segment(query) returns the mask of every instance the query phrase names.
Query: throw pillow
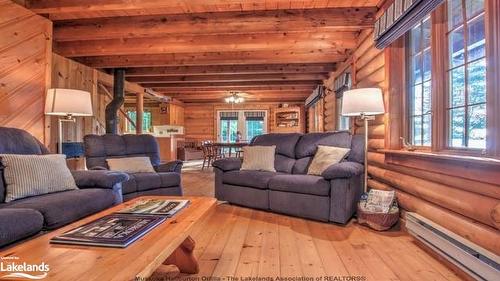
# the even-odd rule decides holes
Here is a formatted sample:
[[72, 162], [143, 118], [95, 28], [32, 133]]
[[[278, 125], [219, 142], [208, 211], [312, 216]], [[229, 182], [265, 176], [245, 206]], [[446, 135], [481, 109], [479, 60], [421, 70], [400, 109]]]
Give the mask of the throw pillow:
[[68, 190], [74, 190], [78, 188], [72, 175], [66, 164], [65, 155], [60, 154], [36, 155], [0, 154], [0, 158], [4, 168], [4, 176], [6, 187], [6, 191], [5, 202], [9, 202], [18, 199], [39, 195]]
[[319, 145], [316, 152], [314, 157], [309, 167], [308, 172], [309, 175], [321, 175], [328, 167], [341, 161], [348, 155], [350, 149], [346, 148]]
[[149, 157], [127, 157], [123, 158], [108, 158], [107, 161], [110, 170], [118, 171], [128, 173], [154, 173], [155, 171], [152, 165]]
[[272, 146], [249, 146], [243, 147], [243, 151], [244, 155], [241, 170], [254, 170], [269, 171], [274, 172], [276, 171], [274, 167], [275, 156], [276, 146], [274, 145]]

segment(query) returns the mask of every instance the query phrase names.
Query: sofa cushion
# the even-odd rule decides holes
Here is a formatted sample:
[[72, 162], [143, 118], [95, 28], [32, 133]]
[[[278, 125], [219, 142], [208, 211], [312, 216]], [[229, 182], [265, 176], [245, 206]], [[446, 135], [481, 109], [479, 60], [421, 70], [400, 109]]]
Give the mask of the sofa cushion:
[[172, 172], [163, 172], [157, 174], [160, 176], [162, 184], [161, 185], [162, 189], [164, 187], [169, 187], [180, 186], [181, 184], [181, 175], [180, 173]]
[[340, 162], [346, 157], [350, 150], [349, 148], [341, 148], [337, 147], [329, 146], [318, 145], [318, 148], [316, 153], [308, 168], [308, 174], [313, 175], [321, 175], [323, 171], [333, 164], [336, 164]]
[[330, 183], [319, 176], [309, 175], [276, 175], [270, 179], [269, 184], [269, 189], [272, 190], [306, 194], [325, 196], [329, 196], [330, 188]]
[[115, 197], [112, 190], [108, 189], [80, 189], [42, 195], [14, 201], [4, 204], [5, 208], [25, 208], [37, 210], [44, 216], [44, 227], [47, 229], [55, 229], [72, 222], [87, 216], [98, 212], [113, 206], [115, 201]]
[[286, 156], [290, 158], [295, 158], [295, 147], [301, 136], [301, 134], [295, 133], [287, 133], [283, 134], [269, 134], [261, 135], [257, 136], [252, 140], [251, 145], [267, 146], [276, 145], [276, 153]]
[[21, 239], [34, 235], [42, 230], [44, 219], [41, 213], [35, 210], [19, 208], [0, 208], [0, 247], [1, 247]]
[[275, 157], [276, 145], [270, 146], [247, 146], [243, 148], [243, 153], [244, 157], [243, 162], [241, 168], [243, 170], [255, 170], [275, 172]]
[[155, 171], [150, 161], [149, 157], [125, 157], [123, 158], [111, 158], [107, 159], [107, 163], [110, 169], [110, 170], [123, 172], [128, 173], [151, 173], [155, 172]]
[[294, 174], [307, 174], [308, 169], [309, 165], [312, 160], [312, 157], [305, 157], [295, 161], [292, 172]]
[[241, 170], [239, 171], [235, 171], [225, 172], [223, 175], [223, 183], [240, 186], [252, 187], [262, 189], [267, 189], [268, 187], [269, 180], [278, 174], [274, 172], [262, 171]]
[[295, 162], [296, 162], [294, 158], [289, 158], [289, 157], [278, 154], [276, 154], [275, 159], [275, 163], [274, 165], [277, 172], [287, 173], [290, 174], [292, 173]]
[[122, 183], [122, 193], [125, 194], [133, 193], [137, 192], [137, 184], [135, 178], [133, 174], [129, 174], [129, 180], [127, 181]]
[[5, 202], [8, 202], [19, 199], [37, 195], [77, 189], [75, 181], [66, 163], [65, 156], [60, 154], [34, 155], [4, 154], [0, 154], [0, 159], [4, 167], [4, 178], [6, 189]]
[[315, 155], [318, 145], [333, 146], [345, 148], [351, 148], [351, 136], [349, 132], [345, 131], [339, 131], [341, 132], [319, 133], [311, 133], [303, 135], [298, 142], [296, 146], [295, 153], [296, 159], [307, 157], [311, 157]]
[[148, 190], [157, 188], [161, 187], [162, 183], [161, 178], [158, 173], [134, 173], [133, 175], [135, 179], [137, 186], [137, 190], [140, 191]]

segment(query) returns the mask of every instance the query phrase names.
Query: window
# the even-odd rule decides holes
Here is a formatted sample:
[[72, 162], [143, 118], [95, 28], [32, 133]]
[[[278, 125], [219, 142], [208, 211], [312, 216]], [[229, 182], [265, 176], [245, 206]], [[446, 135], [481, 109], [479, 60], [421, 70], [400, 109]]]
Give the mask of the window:
[[255, 118], [248, 119], [247, 117], [246, 124], [247, 133], [246, 136], [246, 140], [250, 141], [251, 140], [256, 136], [261, 135], [264, 133], [264, 122], [263, 118], [257, 119], [258, 118], [253, 119]]
[[334, 86], [336, 98], [336, 110], [337, 114], [336, 119], [336, 130], [350, 130], [350, 117], [342, 116], [342, 98], [344, 91], [350, 90], [352, 86], [351, 71], [351, 67], [349, 67], [340, 74], [334, 81]]
[[408, 133], [410, 144], [417, 146], [431, 146], [432, 118], [431, 76], [432, 63], [431, 50], [431, 18], [429, 16], [409, 31], [408, 38], [407, 59], [409, 67], [407, 72], [408, 74], [408, 98]]
[[350, 128], [350, 117], [344, 116], [342, 116], [342, 98], [338, 98], [336, 99], [337, 111], [337, 130], [349, 130]]
[[[151, 112], [147, 111], [143, 111], [143, 118], [142, 122], [143, 126], [143, 132], [147, 132], [151, 131], [152, 127], [152, 116]], [[126, 131], [130, 133], [135, 133], [137, 129], [133, 126], [129, 120], [127, 120], [126, 125]], [[136, 115], [137, 117], [136, 111], [133, 111], [129, 110], [128, 112], [127, 110], [127, 116], [136, 123]]]
[[447, 34], [448, 44], [448, 81], [449, 94], [447, 106], [448, 126], [448, 145], [453, 148], [471, 148], [484, 149], [486, 145], [486, 64], [484, 0], [448, 0], [448, 30]]
[[497, 48], [495, 42], [488, 39], [496, 33], [487, 33], [485, 18], [489, 12], [492, 18], [498, 17], [493, 10], [485, 9], [485, 0], [448, 0], [406, 33], [404, 52], [392, 49], [398, 57], [404, 54], [405, 66], [397, 69], [406, 72], [406, 84], [399, 89], [405, 91], [406, 113], [404, 135], [413, 146], [428, 148], [433, 151], [445, 151], [449, 153], [457, 153], [499, 155], [491, 147], [487, 149], [487, 141], [491, 144], [495, 140], [487, 140], [487, 117], [491, 121], [496, 112], [487, 112], [487, 99], [493, 100], [487, 94], [487, 61], [497, 59], [487, 57], [486, 49], [487, 43], [493, 49]]

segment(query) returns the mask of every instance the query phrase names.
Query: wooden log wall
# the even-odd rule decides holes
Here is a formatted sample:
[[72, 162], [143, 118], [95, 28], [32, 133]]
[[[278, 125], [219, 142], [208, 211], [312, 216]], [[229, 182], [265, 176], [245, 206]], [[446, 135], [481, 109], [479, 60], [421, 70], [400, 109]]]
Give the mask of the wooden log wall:
[[[52, 65], [52, 88], [65, 88], [82, 90], [90, 92], [92, 100], [94, 117], [76, 117], [76, 123], [64, 123], [63, 136], [63, 141], [72, 142], [81, 142], [86, 134], [105, 134], [105, 107], [112, 99], [112, 88], [113, 80], [112, 75], [107, 74], [67, 58], [61, 56], [54, 53]], [[58, 130], [57, 117], [49, 117], [49, 122], [51, 130], [51, 138], [48, 145], [51, 151], [56, 151], [56, 144], [58, 139], [57, 128]], [[136, 83], [127, 82], [125, 91], [129, 92], [144, 92], [144, 89]], [[119, 114], [119, 131], [124, 133], [125, 127], [125, 117], [121, 111]]]
[[8, 0], [0, 0], [0, 126], [21, 128], [28, 131], [45, 144], [50, 138], [50, 132], [45, 126], [44, 103], [46, 91], [50, 84], [50, 69], [52, 50], [52, 22]]
[[[375, 121], [370, 121], [369, 132], [369, 171], [370, 179], [368, 183], [370, 188], [396, 191], [400, 207], [405, 211], [416, 212], [461, 236], [496, 254], [500, 254], [500, 178], [498, 161], [463, 157], [453, 157], [441, 155], [430, 155], [425, 153], [389, 150], [390, 146], [386, 141], [389, 135], [389, 126], [397, 126], [401, 117], [392, 114], [399, 111], [388, 107], [391, 103], [389, 99], [401, 98], [404, 92], [393, 93], [389, 96], [388, 89], [395, 87], [389, 84], [404, 80], [401, 73], [390, 72], [392, 50], [395, 46], [380, 51], [374, 47], [371, 32], [360, 39], [358, 46], [346, 63], [351, 63], [354, 70], [354, 88], [377, 87], [383, 89], [387, 114], [376, 117]], [[335, 102], [329, 102], [327, 95], [325, 109], [325, 130], [334, 128], [328, 118], [335, 114]], [[356, 119], [353, 123], [353, 133], [363, 134], [363, 123]], [[332, 77], [326, 82], [330, 82], [336, 77]], [[390, 137], [398, 139], [399, 135]]]
[[[65, 88], [83, 90], [91, 93], [94, 117], [76, 117], [76, 123], [71, 123], [67, 122], [63, 124], [63, 141], [72, 142], [81, 142], [86, 134], [101, 134], [105, 132], [105, 108], [111, 99], [98, 84], [98, 71], [72, 60], [53, 53], [52, 76], [52, 88]], [[58, 117], [51, 117], [50, 125], [51, 123], [52, 136], [49, 147], [54, 151], [58, 140]]]
[[[200, 142], [206, 140], [217, 140], [217, 128], [216, 124], [217, 120], [217, 110], [268, 110], [268, 127], [269, 133], [274, 132], [274, 110], [278, 107], [280, 103], [248, 103], [233, 106], [223, 103], [185, 103], [184, 108], [184, 112], [185, 138], [188, 139]], [[290, 107], [295, 104], [290, 103]], [[303, 104], [298, 104], [299, 106], [303, 106]]]

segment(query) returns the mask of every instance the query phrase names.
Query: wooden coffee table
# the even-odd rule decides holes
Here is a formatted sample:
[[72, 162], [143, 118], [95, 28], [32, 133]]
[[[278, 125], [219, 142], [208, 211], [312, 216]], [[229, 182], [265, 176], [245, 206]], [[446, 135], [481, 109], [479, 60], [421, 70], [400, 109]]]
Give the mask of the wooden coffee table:
[[[146, 196], [137, 198], [91, 216], [59, 229], [30, 240], [0, 252], [0, 257], [13, 256], [18, 257], [18, 263], [39, 264], [43, 262], [51, 267], [45, 280], [131, 280], [138, 278], [145, 278], [150, 276], [164, 264], [175, 264], [183, 273], [198, 273], [198, 264], [192, 253], [194, 246], [194, 242], [190, 236], [194, 230], [203, 226], [203, 222], [210, 216], [216, 205], [216, 199], [205, 197], [178, 197]], [[135, 201], [148, 198], [187, 199], [191, 201], [190, 205], [171, 218], [168, 219], [125, 249], [98, 247], [50, 244], [49, 240], [53, 237], [81, 225], [119, 210], [134, 203]]]

